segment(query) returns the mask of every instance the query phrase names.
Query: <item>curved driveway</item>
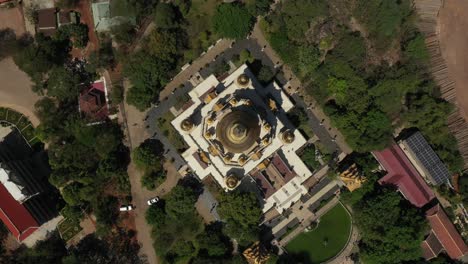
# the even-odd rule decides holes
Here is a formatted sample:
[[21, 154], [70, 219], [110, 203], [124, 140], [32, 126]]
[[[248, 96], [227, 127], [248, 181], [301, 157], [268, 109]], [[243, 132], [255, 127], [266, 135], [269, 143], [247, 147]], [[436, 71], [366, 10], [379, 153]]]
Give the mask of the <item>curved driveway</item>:
[[31, 87], [32, 83], [26, 73], [22, 72], [15, 64], [11, 58], [7, 58], [0, 61], [0, 107], [9, 107], [27, 116], [34, 126], [39, 125], [39, 120], [34, 112], [34, 105], [41, 97], [31, 91]]

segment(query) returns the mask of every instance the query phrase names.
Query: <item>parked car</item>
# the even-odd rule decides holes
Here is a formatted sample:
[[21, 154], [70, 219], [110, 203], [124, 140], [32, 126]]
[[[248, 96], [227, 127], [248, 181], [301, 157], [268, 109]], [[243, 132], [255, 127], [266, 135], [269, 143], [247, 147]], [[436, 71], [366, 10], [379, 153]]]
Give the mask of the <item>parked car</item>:
[[150, 205], [155, 204], [160, 200], [159, 197], [155, 197], [147, 201], [147, 204]]
[[132, 205], [123, 205], [125, 206], [121, 206], [119, 209], [119, 211], [123, 211], [121, 212], [127, 211], [131, 211], [136, 208]]

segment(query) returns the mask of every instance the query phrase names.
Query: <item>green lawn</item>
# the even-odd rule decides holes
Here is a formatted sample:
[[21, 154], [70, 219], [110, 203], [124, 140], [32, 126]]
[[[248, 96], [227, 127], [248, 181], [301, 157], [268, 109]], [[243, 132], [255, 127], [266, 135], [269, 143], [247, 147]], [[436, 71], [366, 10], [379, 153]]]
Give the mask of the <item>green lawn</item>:
[[299, 235], [287, 244], [286, 247], [288, 254], [299, 257], [304, 263], [309, 263], [313, 264], [317, 263], [321, 263], [333, 257], [341, 251], [344, 246], [345, 246], [351, 231], [351, 221], [350, 217], [342, 205], [338, 204], [324, 215], [321, 217], [320, 222], [317, 228], [309, 232], [305, 232]]

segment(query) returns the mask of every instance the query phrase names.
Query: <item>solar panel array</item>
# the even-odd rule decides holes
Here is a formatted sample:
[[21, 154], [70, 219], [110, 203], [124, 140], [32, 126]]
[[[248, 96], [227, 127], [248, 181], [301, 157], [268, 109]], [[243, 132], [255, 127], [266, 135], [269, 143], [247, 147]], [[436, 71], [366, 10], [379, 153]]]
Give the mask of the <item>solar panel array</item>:
[[416, 157], [429, 173], [428, 177], [431, 182], [435, 185], [439, 185], [447, 182], [450, 178], [450, 174], [446, 166], [440, 159], [428, 143], [420, 132], [416, 132], [404, 141], [415, 155]]

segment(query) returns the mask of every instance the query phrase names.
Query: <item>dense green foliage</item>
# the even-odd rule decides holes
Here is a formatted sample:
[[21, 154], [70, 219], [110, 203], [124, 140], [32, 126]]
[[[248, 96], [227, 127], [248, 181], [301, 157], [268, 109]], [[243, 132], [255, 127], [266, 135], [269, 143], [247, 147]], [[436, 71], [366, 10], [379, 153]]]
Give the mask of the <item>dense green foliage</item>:
[[379, 188], [365, 195], [364, 199], [357, 203], [353, 207], [355, 221], [360, 231], [362, 238], [360, 247], [362, 260], [368, 263], [377, 263], [381, 264], [390, 263], [400, 263], [406, 261], [418, 260], [421, 255], [421, 249], [420, 244], [427, 230], [427, 227], [421, 212], [409, 204], [399, 193], [395, 192], [393, 188], [383, 187], [385, 188]]
[[146, 220], [153, 228], [152, 235], [155, 241], [155, 249], [158, 256], [163, 262], [174, 263], [245, 263], [243, 262], [235, 262], [239, 260], [231, 255], [232, 249], [230, 238], [225, 235], [225, 225], [221, 222], [213, 222], [207, 225], [203, 226], [201, 219], [195, 209], [195, 202], [197, 201], [199, 193], [198, 188], [193, 186], [189, 187], [183, 182], [179, 182], [177, 186], [157, 204], [150, 206], [146, 213]]
[[250, 31], [253, 25], [254, 19], [247, 9], [244, 6], [236, 4], [222, 4], [217, 7], [216, 12], [213, 18], [213, 26], [215, 31], [222, 37], [234, 39], [240, 39], [246, 37]]
[[160, 2], [156, 7], [155, 15], [155, 23], [157, 27], [162, 28], [169, 28], [178, 27], [176, 10], [172, 4]]
[[229, 192], [223, 195], [219, 201], [219, 207], [218, 211], [223, 220], [226, 221], [226, 234], [235, 239], [242, 245], [247, 245], [254, 241], [258, 240], [259, 226], [260, 218], [262, 213], [256, 197], [254, 193]]
[[136, 32], [135, 27], [132, 23], [128, 22], [125, 22], [120, 24], [112, 26], [110, 30], [111, 34], [112, 34], [113, 38], [117, 43], [125, 45], [132, 44], [130, 43], [134, 40], [135, 34]]
[[196, 235], [200, 233], [203, 227], [199, 216], [195, 210], [194, 204], [198, 197], [191, 188], [178, 185], [165, 197], [166, 203], [161, 202], [150, 207], [146, 214], [147, 222], [153, 226], [153, 230], [152, 234], [155, 242], [155, 249], [157, 254], [160, 258], [170, 262], [175, 262], [182, 259], [189, 259], [197, 254], [193, 248]]
[[87, 44], [89, 39], [88, 36], [88, 27], [86, 24], [81, 23], [77, 24], [71, 24], [60, 26], [57, 32], [58, 38], [61, 38], [72, 39], [73, 46], [77, 48], [85, 48]]
[[142, 185], [149, 190], [153, 190], [165, 180], [165, 173], [163, 169], [163, 161], [164, 163], [163, 150], [164, 150], [162, 145], [160, 141], [148, 139], [146, 140], [139, 146], [133, 150], [132, 155], [132, 159], [136, 166], [144, 172], [141, 181]]
[[105, 263], [126, 264], [130, 263], [137, 264], [142, 263], [138, 256], [139, 245], [132, 238], [135, 232], [118, 230], [101, 240], [93, 235], [85, 236], [77, 245], [67, 249], [63, 241], [57, 233], [53, 233], [50, 239], [40, 241], [32, 248], [22, 247], [8, 255], [4, 259], [0, 256], [1, 263], [22, 264], [51, 264], [60, 263], [67, 264], [90, 263]]
[[246, 0], [245, 3], [248, 10], [252, 15], [253, 16], [264, 15], [269, 11], [270, 7], [270, 5], [275, 1], [271, 0]]
[[397, 40], [402, 31], [401, 25], [405, 22], [412, 13], [411, 6], [412, 2], [408, 0], [397, 1], [379, 0], [359, 0], [355, 9], [355, 15], [365, 26], [368, 31], [369, 35], [377, 49], [385, 49], [396, 40]]
[[[359, 1], [353, 13], [368, 33], [367, 39], [363, 38], [361, 32], [352, 32], [348, 22], [352, 14], [346, 10], [352, 6], [345, 4], [337, 12], [322, 0], [283, 1], [260, 25], [272, 46], [285, 62], [289, 64], [305, 85], [305, 90], [322, 105], [327, 115], [331, 117], [332, 123], [345, 137], [348, 144], [355, 150], [361, 152], [382, 149], [390, 144], [395, 126], [403, 125], [408, 128], [419, 128], [438, 154], [454, 173], [460, 169], [462, 163], [454, 137], [449, 133], [446, 118], [451, 109], [448, 103], [437, 99], [437, 89], [432, 82], [427, 68], [428, 56], [423, 37], [413, 25], [412, 10], [409, 1]], [[401, 50], [398, 63], [387, 65], [385, 56], [377, 54], [385, 53], [388, 49]], [[369, 44], [374, 47], [369, 49]]]
[[319, 168], [320, 164], [317, 158], [315, 145], [311, 144], [305, 148], [300, 156], [302, 161], [305, 163], [310, 170], [315, 170]]

